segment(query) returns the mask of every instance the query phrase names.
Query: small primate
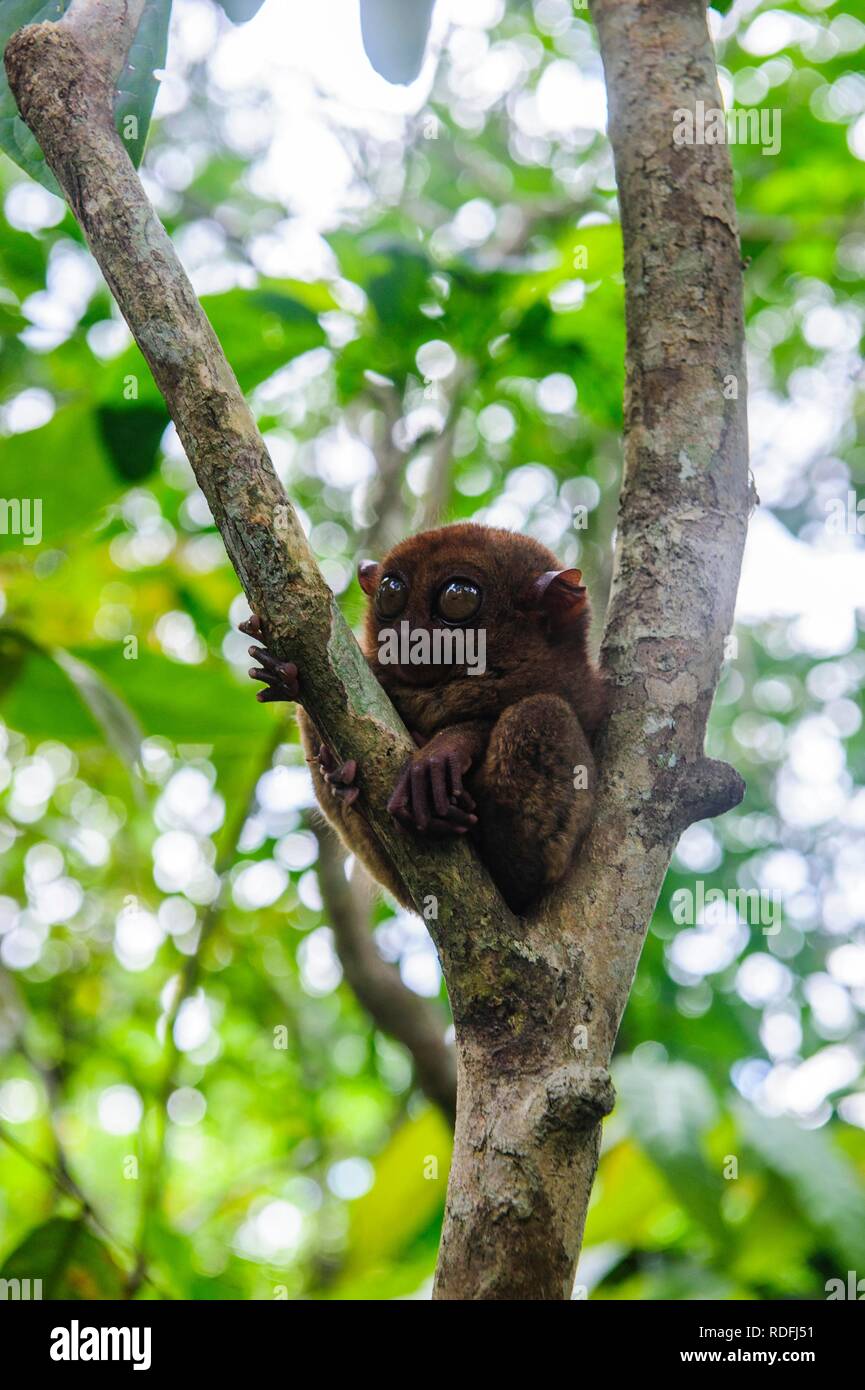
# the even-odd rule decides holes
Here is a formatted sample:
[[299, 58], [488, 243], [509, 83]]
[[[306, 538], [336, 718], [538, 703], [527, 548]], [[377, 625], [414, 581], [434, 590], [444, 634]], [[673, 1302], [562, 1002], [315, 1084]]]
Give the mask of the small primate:
[[[387, 810], [406, 831], [422, 835], [468, 835], [511, 909], [521, 913], [565, 873], [591, 822], [597, 776], [590, 743], [606, 712], [606, 685], [588, 654], [589, 605], [579, 570], [563, 568], [549, 550], [530, 537], [474, 524], [456, 524], [410, 537], [395, 547], [383, 562], [362, 561], [357, 575], [368, 600], [363, 643], [366, 658], [419, 746], [397, 778]], [[349, 849], [404, 906], [413, 907], [408, 891], [358, 807], [357, 767], [353, 759], [340, 767], [315, 728], [313, 709], [301, 708], [297, 713], [319, 803]], [[304, 702], [303, 679], [294, 663], [278, 661], [266, 648], [251, 647], [249, 653], [261, 663], [248, 674], [265, 683], [258, 700]], [[254, 615], [241, 629], [260, 641], [262, 624]]]

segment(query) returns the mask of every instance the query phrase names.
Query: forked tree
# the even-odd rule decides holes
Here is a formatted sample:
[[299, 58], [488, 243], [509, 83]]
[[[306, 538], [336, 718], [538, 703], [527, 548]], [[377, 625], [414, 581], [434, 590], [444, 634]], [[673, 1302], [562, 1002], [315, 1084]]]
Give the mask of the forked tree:
[[19, 29], [4, 52], [10, 87], [71, 208], [162, 393], [251, 607], [262, 617], [271, 648], [301, 667], [320, 731], [339, 758], [358, 760], [365, 812], [418, 906], [435, 897], [439, 911], [430, 926], [443, 969], [455, 1022], [458, 1086], [454, 1150], [435, 1288], [439, 1299], [570, 1298], [604, 1119], [615, 1103], [608, 1066], [648, 925], [677, 837], [691, 822], [722, 813], [740, 801], [744, 786], [733, 769], [703, 756], [705, 728], [732, 620], [749, 507], [740, 254], [727, 146], [675, 143], [676, 111], [722, 108], [703, 0], [593, 0], [604, 65], [623, 234], [627, 336], [623, 475], [612, 587], [600, 652], [612, 689], [612, 710], [598, 749], [600, 780], [594, 825], [567, 879], [524, 919], [511, 914], [466, 843], [429, 845], [397, 832], [385, 809], [398, 772], [414, 745], [368, 667], [314, 560], [239, 386], [115, 128], [116, 85], [146, 0], [73, 0], [62, 19]]

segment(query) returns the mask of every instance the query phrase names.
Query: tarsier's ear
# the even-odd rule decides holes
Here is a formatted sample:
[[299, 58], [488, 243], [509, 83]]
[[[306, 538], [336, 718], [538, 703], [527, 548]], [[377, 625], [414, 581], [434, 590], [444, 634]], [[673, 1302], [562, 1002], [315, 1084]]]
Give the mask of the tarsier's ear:
[[581, 585], [582, 573], [577, 569], [547, 571], [532, 582], [527, 593], [528, 605], [532, 611], [541, 611], [561, 623], [566, 623], [576, 617], [584, 608], [587, 600], [585, 586]]
[[379, 575], [379, 566], [375, 561], [367, 559], [359, 562], [357, 571], [359, 584], [366, 595], [372, 597], [377, 588]]

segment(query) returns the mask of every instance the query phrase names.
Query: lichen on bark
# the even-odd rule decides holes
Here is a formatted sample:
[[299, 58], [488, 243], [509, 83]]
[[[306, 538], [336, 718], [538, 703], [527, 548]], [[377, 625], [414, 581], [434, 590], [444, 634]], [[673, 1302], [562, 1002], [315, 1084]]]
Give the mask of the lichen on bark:
[[[163, 395], [241, 582], [278, 655], [298, 662], [317, 724], [340, 757], [358, 759], [365, 811], [418, 905], [433, 897], [437, 910], [428, 922], [442, 962], [456, 1025], [458, 1098], [454, 1153], [435, 1290], [436, 1298], [569, 1298], [600, 1146], [600, 1119], [613, 1103], [608, 1066], [646, 930], [679, 831], [695, 815], [718, 814], [741, 798], [741, 783], [731, 771], [702, 757], [704, 731], [732, 615], [748, 509], [740, 262], [727, 148], [673, 146], [673, 111], [698, 100], [720, 105], [704, 3], [694, 0], [593, 0], [605, 69], [624, 238], [628, 344], [624, 473], [613, 582], [601, 653], [612, 688], [612, 713], [598, 749], [600, 772], [595, 823], [567, 880], [523, 921], [511, 915], [466, 844], [425, 847], [395, 830], [385, 808], [397, 770], [414, 745], [367, 667], [325, 584], [229, 365], [112, 125], [113, 90], [142, 0], [77, 0], [63, 20], [24, 28], [11, 38], [4, 55], [11, 89], [65, 194]], [[731, 373], [740, 384], [732, 400], [720, 388]]]

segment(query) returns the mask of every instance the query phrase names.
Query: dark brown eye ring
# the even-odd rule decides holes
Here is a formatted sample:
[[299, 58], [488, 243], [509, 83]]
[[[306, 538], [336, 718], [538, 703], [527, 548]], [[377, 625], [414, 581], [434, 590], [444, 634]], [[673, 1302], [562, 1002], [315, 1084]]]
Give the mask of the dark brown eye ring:
[[446, 582], [437, 595], [435, 606], [436, 614], [448, 625], [459, 625], [467, 622], [476, 615], [480, 607], [482, 596], [479, 586], [469, 579], [458, 577], [454, 577]]
[[397, 617], [404, 609], [408, 600], [408, 586], [398, 575], [386, 574], [381, 580], [376, 594], [375, 607], [377, 615], [382, 618], [389, 619]]

